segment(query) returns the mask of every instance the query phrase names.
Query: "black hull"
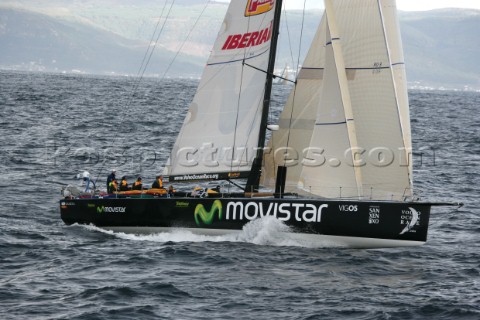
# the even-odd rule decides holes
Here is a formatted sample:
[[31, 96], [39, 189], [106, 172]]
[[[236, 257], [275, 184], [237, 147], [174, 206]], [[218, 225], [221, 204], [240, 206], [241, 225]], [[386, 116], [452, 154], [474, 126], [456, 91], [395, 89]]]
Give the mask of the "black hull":
[[199, 234], [225, 234], [241, 230], [248, 222], [263, 216], [272, 215], [286, 224], [294, 234], [308, 241], [327, 241], [351, 247], [388, 247], [421, 245], [426, 242], [431, 204], [423, 203], [369, 201], [343, 201], [300, 199], [248, 198], [159, 198], [112, 198], [66, 199], [60, 201], [61, 218], [68, 225], [76, 223], [81, 224], [90, 224], [110, 230], [139, 233], [164, 231], [173, 228], [185, 228]]

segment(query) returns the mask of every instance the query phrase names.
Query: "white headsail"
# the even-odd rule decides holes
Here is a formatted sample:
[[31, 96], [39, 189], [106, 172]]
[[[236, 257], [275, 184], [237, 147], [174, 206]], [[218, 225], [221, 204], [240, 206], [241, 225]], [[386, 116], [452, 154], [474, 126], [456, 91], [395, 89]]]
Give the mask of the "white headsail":
[[[411, 161], [411, 142], [407, 90], [402, 48], [394, 0], [325, 0], [326, 10], [309, 54], [299, 75], [297, 84], [280, 119], [281, 130], [273, 135], [271, 146], [274, 151], [288, 146], [291, 153], [298, 153], [299, 159], [289, 164], [297, 164], [289, 168], [287, 179], [287, 191], [302, 191], [325, 197], [354, 197], [378, 199], [399, 199], [412, 194], [411, 185], [412, 166]], [[266, 161], [265, 182], [271, 185], [275, 165], [283, 164], [277, 157], [276, 163]]]
[[249, 172], [258, 142], [258, 137], [263, 101], [264, 87], [269, 55], [275, 4], [275, 0], [235, 0], [230, 3], [224, 22], [215, 42], [213, 50], [209, 58], [194, 98], [171, 153], [167, 173], [172, 176], [178, 176], [182, 181], [198, 178], [219, 178], [218, 174], [229, 174], [238, 175], [242, 172]]

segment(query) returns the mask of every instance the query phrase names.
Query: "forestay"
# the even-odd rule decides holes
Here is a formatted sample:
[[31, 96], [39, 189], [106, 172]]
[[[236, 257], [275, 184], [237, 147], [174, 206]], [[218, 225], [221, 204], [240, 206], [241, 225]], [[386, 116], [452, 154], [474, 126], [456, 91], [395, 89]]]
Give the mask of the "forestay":
[[194, 98], [171, 153], [166, 172], [176, 180], [215, 179], [226, 177], [240, 177], [242, 172], [249, 172], [257, 146], [266, 75], [270, 46], [275, 1], [234, 0], [230, 3], [226, 16], [209, 58]]
[[394, 0], [325, 0], [326, 9], [313, 44], [298, 77], [298, 82], [280, 118], [280, 130], [274, 133], [269, 146], [273, 149], [267, 157], [264, 179], [266, 185], [273, 186], [276, 165], [289, 165], [286, 190], [306, 193], [326, 197], [347, 197], [381, 199], [400, 199], [412, 195], [411, 182], [412, 175], [410, 121], [403, 54]]

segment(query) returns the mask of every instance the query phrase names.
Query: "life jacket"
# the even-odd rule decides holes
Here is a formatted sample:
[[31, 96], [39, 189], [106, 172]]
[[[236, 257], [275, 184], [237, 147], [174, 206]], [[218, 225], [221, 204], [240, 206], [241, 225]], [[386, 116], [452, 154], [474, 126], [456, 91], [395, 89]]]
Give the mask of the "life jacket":
[[115, 180], [112, 180], [109, 184], [109, 190], [107, 191], [112, 192], [113, 192], [118, 190], [118, 186]]
[[135, 190], [141, 190], [142, 188], [142, 182], [138, 181], [137, 181], [133, 184], [132, 189]]
[[163, 188], [163, 182], [161, 178], [157, 179], [156, 179], [152, 185], [152, 188]]
[[113, 180], [114, 178], [115, 180], [115, 175], [116, 174], [112, 173], [107, 177], [107, 188], [111, 187], [110, 186], [110, 184]]
[[120, 188], [121, 191], [127, 191], [128, 189], [128, 184], [126, 180], [125, 179], [121, 181]]

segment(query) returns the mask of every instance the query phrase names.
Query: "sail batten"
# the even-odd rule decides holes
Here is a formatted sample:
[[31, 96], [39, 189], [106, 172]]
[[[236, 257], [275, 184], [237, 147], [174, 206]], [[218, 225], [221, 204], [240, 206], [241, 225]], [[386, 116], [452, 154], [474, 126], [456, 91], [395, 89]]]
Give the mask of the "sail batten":
[[[339, 85], [339, 91], [341, 98], [341, 103], [343, 107], [345, 118], [351, 121], [346, 121], [347, 135], [349, 143], [349, 147], [353, 150], [359, 148], [357, 138], [355, 122], [353, 121], [354, 117], [353, 113], [351, 97], [349, 90], [347, 73], [345, 72], [346, 68], [344, 58], [342, 44], [339, 36], [331, 36], [340, 34], [337, 24], [336, 18], [333, 9], [333, 3], [329, 0], [325, 0], [325, 7], [327, 18], [328, 32], [331, 39], [331, 43], [333, 54], [334, 65], [336, 69], [337, 80]], [[362, 174], [360, 168], [355, 165], [355, 153], [351, 152], [351, 159], [353, 164], [352, 168], [354, 173], [357, 192], [359, 198], [363, 197]]]
[[207, 66], [212, 66], [226, 64], [234, 63], [239, 62], [243, 62], [254, 59], [258, 57], [263, 55], [268, 54], [269, 50], [270, 49], [266, 49], [266, 50], [254, 56], [237, 58], [237, 59], [227, 61], [223, 61], [211, 63], [207, 63]]

